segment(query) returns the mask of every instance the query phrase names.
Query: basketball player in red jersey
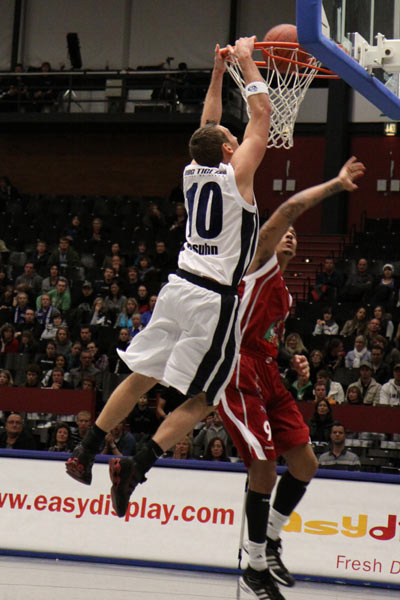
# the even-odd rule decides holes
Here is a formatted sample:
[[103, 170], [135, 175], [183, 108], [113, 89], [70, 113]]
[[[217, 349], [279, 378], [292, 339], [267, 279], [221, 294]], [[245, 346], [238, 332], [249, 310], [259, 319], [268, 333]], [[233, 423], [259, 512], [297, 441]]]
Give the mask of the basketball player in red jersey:
[[[283, 337], [285, 320], [289, 314], [291, 298], [283, 280], [282, 275], [291, 259], [295, 256], [297, 243], [295, 231], [292, 225], [301, 214], [333, 194], [357, 189], [355, 182], [365, 171], [365, 166], [352, 156], [345, 164], [336, 178], [298, 193], [281, 205], [261, 228], [256, 255], [239, 287], [242, 339], [239, 359], [232, 378], [218, 407], [223, 421], [249, 472], [249, 486], [246, 503], [249, 537], [249, 567], [245, 570], [241, 579], [241, 587], [261, 598], [262, 586], [257, 586], [257, 580], [261, 578], [268, 568], [272, 576], [283, 585], [294, 586], [294, 580], [280, 559], [280, 531], [302, 497], [318, 466], [317, 460], [309, 443], [309, 431], [293, 398], [281, 381], [277, 363], [279, 344]], [[288, 468], [279, 483], [273, 507], [269, 511], [269, 499], [276, 480], [276, 459], [280, 454], [285, 457]], [[289, 365], [298, 372], [309, 375], [309, 367], [306, 357], [296, 355]], [[283, 598], [279, 595], [269, 597]]]

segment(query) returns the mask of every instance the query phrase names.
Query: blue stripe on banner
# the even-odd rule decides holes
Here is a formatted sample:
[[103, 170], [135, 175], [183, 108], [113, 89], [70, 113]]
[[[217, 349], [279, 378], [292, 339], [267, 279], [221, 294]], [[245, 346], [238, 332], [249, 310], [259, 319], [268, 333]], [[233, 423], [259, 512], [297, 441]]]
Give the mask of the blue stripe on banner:
[[215, 367], [216, 363], [220, 360], [226, 335], [231, 319], [232, 312], [237, 301], [237, 296], [221, 295], [221, 305], [219, 318], [210, 347], [200, 364], [189, 388], [187, 392], [188, 396], [194, 396], [205, 390], [205, 385]]

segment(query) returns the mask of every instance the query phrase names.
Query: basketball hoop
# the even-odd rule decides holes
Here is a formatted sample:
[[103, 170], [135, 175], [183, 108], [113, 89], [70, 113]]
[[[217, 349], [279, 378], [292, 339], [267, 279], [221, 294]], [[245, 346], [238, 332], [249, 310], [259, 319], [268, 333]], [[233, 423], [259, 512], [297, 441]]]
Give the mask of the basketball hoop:
[[[271, 106], [271, 116], [270, 129], [267, 147], [283, 148], [290, 149], [293, 145], [293, 131], [300, 105], [310, 85], [314, 78], [338, 78], [333, 72], [323, 68], [318, 60], [302, 48], [298, 43], [273, 41], [275, 42], [257, 42], [253, 45], [255, 50], [262, 50], [264, 60], [254, 62], [258, 67], [266, 70], [265, 81], [268, 89]], [[238, 86], [246, 105], [248, 115], [250, 118], [250, 112], [245, 93], [245, 83], [239, 63], [233, 55], [227, 61], [227, 70]], [[283, 51], [282, 56], [279, 55], [279, 51]]]

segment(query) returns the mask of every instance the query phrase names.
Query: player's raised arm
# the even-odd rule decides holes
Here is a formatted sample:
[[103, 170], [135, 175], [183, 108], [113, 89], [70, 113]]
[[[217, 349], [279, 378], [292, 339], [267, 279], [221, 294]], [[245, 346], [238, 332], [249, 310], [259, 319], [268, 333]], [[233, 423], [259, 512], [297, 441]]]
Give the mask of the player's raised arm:
[[252, 57], [254, 48], [255, 36], [247, 38], [241, 38], [236, 41], [234, 48], [227, 46], [239, 62], [246, 86], [246, 94], [251, 116], [246, 127], [242, 144], [233, 157], [232, 161], [239, 190], [244, 197], [248, 194], [253, 185], [254, 174], [265, 154], [268, 138], [271, 108], [266, 84], [259, 71]]
[[337, 177], [326, 182], [306, 189], [296, 194], [280, 205], [271, 216], [264, 224], [260, 230], [257, 250], [254, 258], [247, 272], [248, 274], [255, 271], [263, 265], [273, 254], [277, 245], [285, 233], [301, 214], [317, 205], [324, 199], [341, 192], [346, 191], [350, 192], [356, 190], [358, 186], [354, 183], [365, 173], [365, 166], [353, 156], [344, 164]]
[[214, 53], [214, 65], [208, 90], [205, 99], [200, 123], [201, 127], [205, 125], [209, 122], [213, 122], [216, 124], [220, 124], [222, 113], [222, 93], [223, 79], [226, 68], [225, 59], [221, 53], [219, 44], [217, 44]]

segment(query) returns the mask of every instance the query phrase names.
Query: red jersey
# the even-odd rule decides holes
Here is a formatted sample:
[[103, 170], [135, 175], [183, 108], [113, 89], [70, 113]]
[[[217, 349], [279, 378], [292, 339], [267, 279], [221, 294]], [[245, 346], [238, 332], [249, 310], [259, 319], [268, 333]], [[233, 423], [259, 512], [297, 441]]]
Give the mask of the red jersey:
[[241, 303], [239, 316], [241, 325], [242, 338], [241, 345], [241, 353], [257, 354], [262, 358], [268, 356], [276, 358], [278, 354], [279, 344], [283, 340], [285, 328], [285, 321], [288, 316], [292, 302], [292, 298], [284, 282], [277, 259], [277, 255], [276, 254], [259, 269], [253, 273], [244, 277], [239, 286], [239, 295], [241, 299]]

